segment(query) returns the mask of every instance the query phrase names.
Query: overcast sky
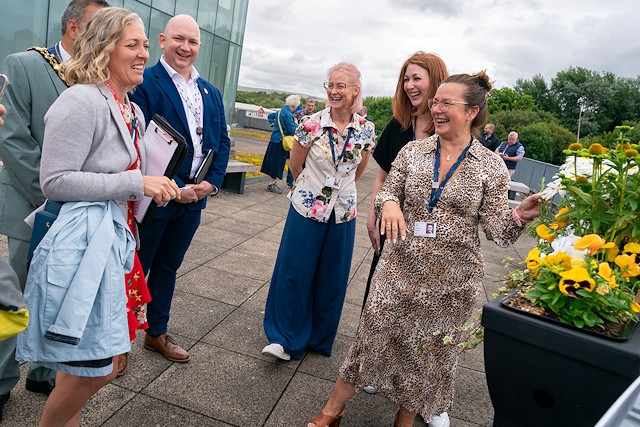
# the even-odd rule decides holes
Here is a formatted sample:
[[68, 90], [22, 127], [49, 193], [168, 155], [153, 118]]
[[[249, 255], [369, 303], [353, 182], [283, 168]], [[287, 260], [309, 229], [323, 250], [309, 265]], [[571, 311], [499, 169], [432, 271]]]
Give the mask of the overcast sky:
[[638, 77], [640, 73], [640, 0], [329, 0], [250, 0], [239, 79], [239, 86], [273, 89], [284, 92], [325, 96], [322, 86], [329, 67], [343, 60], [355, 64], [363, 75], [363, 92], [365, 96], [392, 96], [403, 60], [416, 51], [421, 50], [438, 54], [445, 61], [451, 74], [476, 72], [485, 68], [496, 88], [513, 87], [518, 78], [529, 79], [540, 73], [548, 84], [558, 72], [573, 66], [580, 66], [598, 72], [609, 71], [620, 77]]

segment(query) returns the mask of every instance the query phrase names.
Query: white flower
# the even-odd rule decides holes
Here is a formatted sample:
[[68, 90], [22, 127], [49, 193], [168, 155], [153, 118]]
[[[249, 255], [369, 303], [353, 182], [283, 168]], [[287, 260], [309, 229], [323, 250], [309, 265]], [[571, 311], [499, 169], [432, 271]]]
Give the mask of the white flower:
[[588, 251], [586, 250], [579, 251], [574, 248], [574, 243], [581, 237], [570, 234], [566, 236], [558, 236], [551, 244], [553, 249], [553, 253], [562, 252], [574, 258], [578, 259], [583, 260]]

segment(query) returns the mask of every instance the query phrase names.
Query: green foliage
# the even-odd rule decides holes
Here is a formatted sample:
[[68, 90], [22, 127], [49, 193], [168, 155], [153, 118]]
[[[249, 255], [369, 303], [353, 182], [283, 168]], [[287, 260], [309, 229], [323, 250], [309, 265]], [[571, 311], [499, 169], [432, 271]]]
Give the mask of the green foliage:
[[392, 109], [392, 97], [368, 97], [363, 100], [368, 109], [368, 115], [371, 120], [373, 120], [375, 127], [377, 136], [380, 136], [382, 132], [393, 116]]
[[520, 94], [508, 87], [506, 88], [492, 90], [489, 94], [487, 101], [490, 113], [494, 113], [499, 111], [520, 110], [535, 110], [535, 103], [533, 97], [527, 94]]
[[[292, 93], [280, 92], [270, 92], [268, 93], [264, 91], [255, 92], [247, 91], [238, 91], [236, 95], [236, 102], [238, 102], [256, 105], [272, 109], [277, 109], [282, 108], [285, 104], [286, 97]], [[316, 99], [316, 103], [315, 112], [325, 108], [325, 104], [324, 100]], [[303, 104], [307, 96], [301, 95], [302, 101]]]
[[[553, 122], [537, 122], [522, 127], [518, 131], [520, 141], [526, 144], [526, 156], [533, 159], [553, 164], [559, 165], [564, 162], [565, 156], [563, 152], [575, 139], [574, 135], [565, 128], [558, 124]], [[535, 141], [535, 144], [528, 144], [527, 141]]]

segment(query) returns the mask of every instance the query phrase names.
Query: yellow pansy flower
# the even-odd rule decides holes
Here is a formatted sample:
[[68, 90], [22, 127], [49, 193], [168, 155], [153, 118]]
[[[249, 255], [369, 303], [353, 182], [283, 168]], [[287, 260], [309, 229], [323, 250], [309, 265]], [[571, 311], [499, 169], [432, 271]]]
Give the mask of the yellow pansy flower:
[[598, 275], [605, 280], [609, 285], [609, 289], [613, 289], [619, 286], [614, 275], [613, 276], [613, 271], [610, 266], [608, 262], [604, 262], [600, 264], [598, 271]]
[[635, 254], [633, 255], [621, 254], [623, 255], [618, 255], [615, 259], [615, 263], [621, 270], [623, 277], [627, 278], [634, 277], [640, 275], [640, 267], [635, 261]]
[[555, 235], [546, 225], [542, 224], [536, 228], [536, 232], [539, 237], [544, 240], [548, 243], [550, 243], [555, 239]]
[[[563, 252], [557, 252], [547, 255], [542, 261], [543, 264], [548, 266], [554, 273], [558, 274], [564, 271], [572, 269], [572, 262], [571, 264], [572, 257]], [[579, 262], [582, 264], [582, 261]]]
[[585, 268], [579, 267], [559, 274], [562, 278], [559, 284], [559, 289], [564, 295], [576, 298], [580, 298], [575, 292], [580, 289], [584, 289], [588, 291], [593, 291], [596, 285], [594, 279], [590, 276], [588, 271]]
[[630, 242], [625, 245], [623, 251], [625, 253], [629, 253], [640, 254], [640, 244], [635, 242]]
[[530, 271], [533, 277], [537, 277], [538, 269], [541, 264], [541, 260], [539, 254], [539, 250], [537, 246], [529, 252], [526, 258], [526, 262], [528, 270]]

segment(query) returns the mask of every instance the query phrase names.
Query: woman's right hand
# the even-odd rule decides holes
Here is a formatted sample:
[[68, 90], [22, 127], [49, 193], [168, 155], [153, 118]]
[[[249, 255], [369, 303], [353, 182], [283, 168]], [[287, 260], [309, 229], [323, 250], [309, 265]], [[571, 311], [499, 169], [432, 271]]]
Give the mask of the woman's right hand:
[[398, 238], [405, 240], [407, 232], [405, 219], [400, 207], [394, 200], [388, 200], [383, 204], [380, 228], [380, 235], [386, 235], [387, 240], [396, 243]]
[[143, 177], [144, 195], [153, 198], [154, 202], [159, 205], [163, 205], [171, 200], [181, 198], [180, 190], [175, 181], [163, 176], [150, 176], [144, 175]]

